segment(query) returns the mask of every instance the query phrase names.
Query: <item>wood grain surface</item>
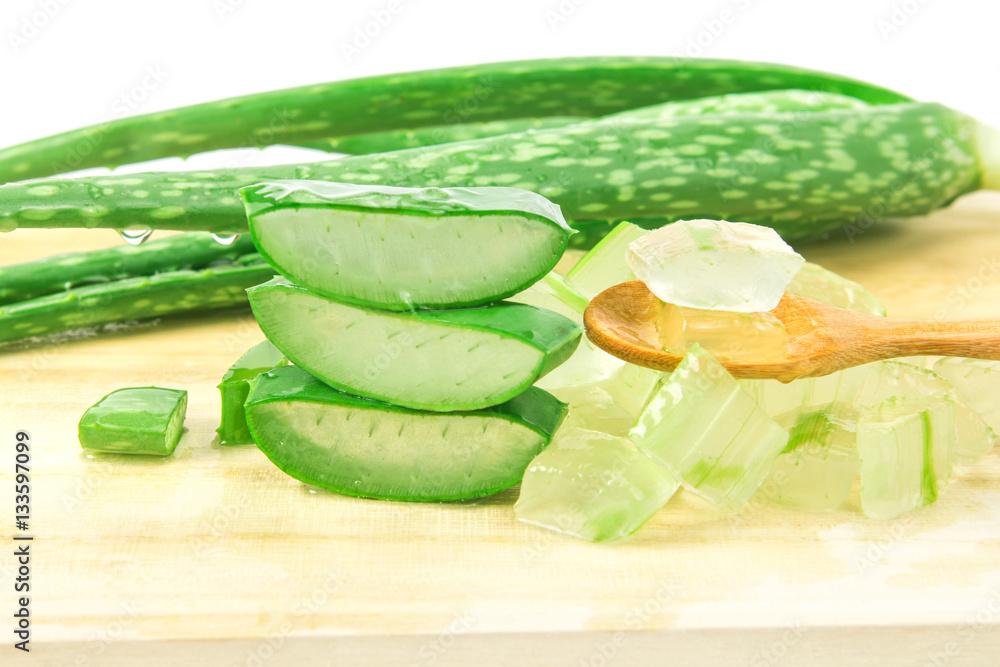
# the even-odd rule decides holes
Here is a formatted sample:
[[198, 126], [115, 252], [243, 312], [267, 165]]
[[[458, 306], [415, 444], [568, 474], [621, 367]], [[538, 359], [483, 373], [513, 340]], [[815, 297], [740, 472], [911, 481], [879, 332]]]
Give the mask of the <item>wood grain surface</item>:
[[[0, 559], [1, 664], [134, 666], [477, 665], [993, 665], [1000, 648], [1000, 450], [956, 470], [951, 487], [938, 503], [887, 523], [865, 519], [856, 508], [816, 515], [753, 502], [736, 516], [722, 516], [691, 494], [681, 492], [632, 539], [616, 545], [593, 545], [517, 522], [512, 512], [516, 489], [477, 502], [412, 504], [354, 499], [309, 488], [282, 474], [253, 447], [223, 448], [213, 443], [220, 410], [216, 383], [234, 359], [263, 337], [246, 312], [180, 318], [66, 342], [16, 346], [0, 352], [0, 536], [6, 556]], [[886, 302], [893, 317], [946, 319], [1000, 317], [1000, 195], [976, 195], [931, 218], [878, 224], [850, 242], [842, 232], [799, 248], [807, 258], [861, 282]], [[152, 384], [189, 390], [187, 431], [175, 455], [165, 460], [84, 455], [76, 439], [76, 423], [84, 410], [115, 387]], [[13, 650], [14, 434], [25, 430], [32, 444], [31, 654]], [[0, 236], [0, 264], [119, 242], [110, 231], [21, 230]]]

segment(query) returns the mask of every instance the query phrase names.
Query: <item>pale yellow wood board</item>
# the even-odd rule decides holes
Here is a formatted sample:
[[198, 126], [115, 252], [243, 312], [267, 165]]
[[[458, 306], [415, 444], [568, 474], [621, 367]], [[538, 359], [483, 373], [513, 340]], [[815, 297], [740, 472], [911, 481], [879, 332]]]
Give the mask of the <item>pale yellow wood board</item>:
[[[249, 316], [229, 314], [187, 318], [58, 345], [27, 346], [0, 355], [0, 539], [11, 552], [13, 436], [18, 428], [29, 432], [33, 446], [32, 573], [33, 651], [28, 658], [12, 649], [12, 557], [0, 558], [2, 664], [63, 665], [437, 665], [504, 664], [843, 665], [994, 664], [1000, 642], [1000, 452], [957, 470], [948, 493], [937, 504], [888, 523], [867, 520], [854, 511], [814, 515], [753, 503], [738, 517], [721, 516], [689, 494], [680, 493], [634, 538], [622, 544], [596, 546], [516, 522], [511, 511], [517, 489], [475, 503], [409, 504], [354, 499], [309, 489], [275, 469], [254, 447], [222, 448], [212, 443], [220, 406], [215, 384], [236, 356], [263, 337]], [[800, 247], [806, 257], [867, 285], [899, 317], [1000, 317], [1000, 196], [978, 195], [927, 219], [881, 224], [849, 244], [843, 233]], [[190, 391], [187, 431], [175, 456], [165, 461], [86, 457], [76, 443], [76, 421], [86, 408], [114, 388], [148, 383]], [[0, 235], [0, 264], [116, 242], [112, 232], [36, 230]]]

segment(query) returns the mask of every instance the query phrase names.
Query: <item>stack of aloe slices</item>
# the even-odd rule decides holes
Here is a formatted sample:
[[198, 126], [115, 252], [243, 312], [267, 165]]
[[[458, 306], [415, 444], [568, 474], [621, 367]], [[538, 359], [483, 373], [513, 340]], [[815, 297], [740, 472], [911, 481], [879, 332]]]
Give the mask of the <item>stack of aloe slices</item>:
[[[987, 390], [1000, 389], [1000, 362], [944, 358], [935, 363], [937, 372], [901, 361], [886, 361], [784, 384], [774, 380], [735, 381], [713, 357], [694, 345], [673, 374], [660, 374], [621, 363], [583, 344], [571, 360], [542, 382], [549, 382], [573, 369], [578, 358], [582, 372], [554, 392], [569, 403], [568, 423], [527, 469], [515, 511], [521, 520], [594, 541], [619, 539], [635, 532], [682, 486], [725, 512], [738, 512], [753, 496], [811, 512], [845, 508], [860, 475], [860, 508], [869, 518], [888, 519], [934, 501], [947, 486], [953, 462], [988, 453], [997, 435], [970, 403], [986, 410], [989, 403], [979, 398]], [[649, 232], [623, 222], [577, 264], [566, 279], [551, 275], [516, 298], [581, 313], [586, 299], [614, 284], [636, 278], [626, 262], [626, 248]], [[785, 289], [841, 307], [884, 316], [885, 306], [861, 286], [816, 265], [805, 262]], [[725, 257], [714, 256], [712, 260], [724, 271]], [[633, 381], [646, 373], [648, 383]]]
[[[232, 393], [234, 403], [251, 375], [244, 411], [251, 438], [278, 467], [296, 479], [344, 494], [398, 500], [437, 501], [473, 498], [498, 492], [519, 482], [530, 460], [546, 446], [564, 417], [565, 403], [533, 384], [572, 356], [582, 336], [581, 325], [553, 310], [502, 300], [529, 287], [549, 272], [561, 256], [571, 233], [558, 208], [537, 194], [508, 188], [416, 189], [278, 180], [243, 189], [254, 244], [281, 276], [249, 290], [251, 308], [274, 351], [237, 364], [221, 388]], [[219, 428], [232, 442], [242, 439], [239, 420]], [[279, 367], [283, 357], [296, 366]]]

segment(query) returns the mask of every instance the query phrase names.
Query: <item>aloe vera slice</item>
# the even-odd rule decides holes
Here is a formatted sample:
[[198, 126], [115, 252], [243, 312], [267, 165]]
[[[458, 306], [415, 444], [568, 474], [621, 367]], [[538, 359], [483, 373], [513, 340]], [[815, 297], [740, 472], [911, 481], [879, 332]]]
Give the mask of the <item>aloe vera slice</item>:
[[109, 394], [87, 410], [79, 422], [78, 435], [82, 448], [89, 451], [166, 456], [174, 451], [181, 437], [187, 402], [187, 391], [153, 387], [119, 389]]
[[582, 325], [582, 315], [588, 303], [586, 298], [581, 294], [561, 275], [555, 272], [549, 272], [539, 281], [522, 291], [508, 298], [508, 301], [525, 304], [553, 311]]
[[531, 462], [523, 477], [519, 498], [513, 510], [520, 520], [597, 542], [618, 539], [634, 533], [666, 503], [679, 487], [679, 483], [666, 468], [650, 459], [626, 438], [578, 428], [562, 428], [549, 446]]
[[765, 496], [780, 504], [809, 511], [824, 511], [837, 509], [845, 503], [860, 472], [860, 461], [856, 446], [856, 436], [858, 412], [854, 406], [840, 402], [834, 402], [820, 409], [807, 411], [797, 410], [775, 420], [790, 433], [785, 448], [775, 461], [768, 478], [761, 488]]
[[863, 512], [869, 517], [886, 520], [934, 501], [947, 486], [951, 471], [952, 447], [954, 440], [953, 404], [947, 398], [891, 398], [870, 409], [858, 422], [858, 449], [861, 459], [861, 499]]
[[433, 413], [409, 409], [347, 394], [327, 386], [299, 367], [287, 366], [261, 374], [254, 381], [246, 405], [248, 424], [259, 449], [281, 470], [303, 482], [348, 495], [409, 501], [442, 501], [482, 497], [505, 489], [519, 482], [528, 464], [548, 443], [564, 415], [565, 406], [548, 393], [533, 387], [503, 404], [474, 412]]
[[567, 274], [568, 281], [588, 300], [615, 284], [634, 280], [636, 276], [625, 260], [626, 254], [629, 244], [646, 235], [649, 231], [627, 222], [622, 222], [609, 232], [602, 240], [583, 256]]
[[937, 360], [932, 369], [951, 383], [967, 403], [980, 414], [989, 426], [995, 430], [1000, 428], [1000, 361], [950, 357], [945, 357]]
[[887, 311], [884, 304], [861, 285], [821, 266], [810, 262], [805, 261], [785, 290], [818, 301], [850, 310], [884, 317]]
[[239, 190], [246, 204], [252, 238], [264, 257], [284, 276], [321, 294], [358, 304], [396, 310], [474, 306], [499, 300], [531, 285], [553, 268], [561, 256], [571, 233], [558, 207], [536, 193], [510, 188], [403, 188], [306, 181], [275, 181]]
[[399, 313], [338, 302], [278, 278], [248, 291], [252, 309], [263, 332], [288, 358], [334, 388], [411, 408], [441, 411], [472, 410], [502, 403], [518, 394], [570, 356], [580, 340], [583, 328], [559, 314], [527, 305], [504, 302], [480, 308]]
[[265, 340], [249, 349], [227, 370], [218, 386], [221, 396], [221, 420], [217, 431], [221, 445], [254, 444], [246, 422], [245, 403], [250, 389], [249, 382], [261, 373], [288, 364], [287, 360], [271, 342]]
[[666, 466], [685, 487], [724, 510], [737, 511], [758, 489], [788, 441], [788, 434], [758, 406], [755, 397], [745, 391], [714, 357], [695, 344], [671, 375], [667, 376], [654, 393], [630, 432], [630, 438], [650, 457]]

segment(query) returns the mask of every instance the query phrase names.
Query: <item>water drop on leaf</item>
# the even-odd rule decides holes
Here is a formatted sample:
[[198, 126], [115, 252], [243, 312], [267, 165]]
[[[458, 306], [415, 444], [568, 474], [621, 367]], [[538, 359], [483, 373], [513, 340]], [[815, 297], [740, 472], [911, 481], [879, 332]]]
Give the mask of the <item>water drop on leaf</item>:
[[231, 234], [229, 235], [212, 233], [211, 235], [214, 241], [222, 245], [228, 246], [232, 244], [239, 238], [239, 234]]
[[126, 243], [136, 246], [145, 242], [152, 234], [152, 230], [148, 229], [143, 230], [117, 230], [119, 234]]

